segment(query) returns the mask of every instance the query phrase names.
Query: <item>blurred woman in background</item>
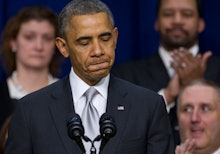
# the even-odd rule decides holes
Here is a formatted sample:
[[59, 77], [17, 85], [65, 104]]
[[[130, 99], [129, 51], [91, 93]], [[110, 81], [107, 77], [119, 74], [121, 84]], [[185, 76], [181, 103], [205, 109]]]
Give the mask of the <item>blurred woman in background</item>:
[[[46, 86], [58, 80], [57, 76], [59, 73], [61, 65], [61, 57], [55, 45], [55, 39], [58, 34], [58, 25], [57, 16], [54, 12], [47, 8], [39, 6], [30, 6], [32, 7], [27, 7], [19, 11], [18, 14], [11, 18], [6, 25], [3, 32], [1, 52], [3, 59], [3, 65], [5, 69], [9, 76], [8, 76], [7, 80], [0, 82], [0, 129], [4, 122], [13, 112], [16, 106], [16, 101], [22, 97], [28, 94]], [[4, 143], [1, 143], [0, 147], [2, 150]], [[4, 125], [4, 129], [8, 127]], [[4, 130], [0, 132], [8, 132]]]

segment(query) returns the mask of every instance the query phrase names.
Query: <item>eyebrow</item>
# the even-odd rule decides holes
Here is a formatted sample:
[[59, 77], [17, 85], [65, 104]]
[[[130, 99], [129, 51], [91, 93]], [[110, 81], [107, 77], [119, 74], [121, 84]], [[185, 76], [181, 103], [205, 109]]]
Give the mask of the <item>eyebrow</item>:
[[[76, 38], [76, 42], [80, 42], [82, 40], [88, 40], [92, 38], [91, 36], [81, 36], [83, 37], [79, 37], [77, 40]], [[99, 37], [106, 36], [110, 36], [113, 34], [110, 32], [106, 32], [101, 34], [100, 33]]]
[[99, 35], [99, 37], [106, 36], [111, 36], [113, 34], [109, 32], [104, 32], [106, 33], [101, 33], [103, 34]]
[[187, 103], [189, 102], [182, 104], [180, 105], [179, 103], [179, 107], [181, 108], [184, 107], [188, 106], [186, 107], [191, 106], [192, 107], [193, 106], [192, 103]]
[[87, 40], [93, 38], [89, 36], [81, 36], [83, 37], [79, 37], [77, 40], [76, 38], [76, 42], [80, 42], [82, 40]]
[[[194, 10], [192, 8], [182, 8], [180, 9], [181, 11], [191, 11], [191, 12], [194, 12]], [[172, 10], [177, 10], [175, 8], [163, 8], [162, 11], [172, 11]], [[178, 10], [179, 10], [179, 9]]]

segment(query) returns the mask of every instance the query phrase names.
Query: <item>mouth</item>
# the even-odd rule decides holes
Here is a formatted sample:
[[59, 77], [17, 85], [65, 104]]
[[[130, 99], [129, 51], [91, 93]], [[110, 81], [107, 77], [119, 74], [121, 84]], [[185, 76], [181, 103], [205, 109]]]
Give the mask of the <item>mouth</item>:
[[192, 128], [190, 129], [192, 137], [194, 138], [198, 138], [202, 136], [204, 132], [204, 129], [202, 128]]
[[179, 35], [183, 35], [183, 32], [180, 30], [175, 30], [171, 31], [171, 33], [177, 36]]
[[44, 57], [45, 56], [39, 54], [37, 55], [33, 55], [30, 57], [38, 59], [43, 59]]
[[110, 64], [109, 61], [97, 61], [95, 62], [94, 62], [90, 64], [89, 65], [88, 67], [91, 72], [93, 72], [109, 69], [110, 68]]
[[169, 32], [169, 33], [175, 36], [181, 36], [186, 35], [186, 33], [183, 29], [179, 28], [174, 28], [167, 31]]

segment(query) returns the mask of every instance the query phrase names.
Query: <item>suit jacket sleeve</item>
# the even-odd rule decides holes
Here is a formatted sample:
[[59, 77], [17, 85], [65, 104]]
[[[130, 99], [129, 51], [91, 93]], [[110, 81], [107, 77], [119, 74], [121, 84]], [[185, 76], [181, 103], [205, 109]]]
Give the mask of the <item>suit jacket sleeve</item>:
[[[116, 153], [112, 149], [117, 146], [116, 154], [174, 154], [174, 143], [170, 124], [163, 97], [152, 91], [142, 87], [138, 86], [117, 78], [114, 83], [110, 83], [110, 92], [108, 108], [108, 112], [115, 117], [116, 125], [118, 130], [116, 136], [112, 138], [106, 146], [104, 154], [107, 151], [113, 151], [110, 153]], [[119, 105], [124, 105], [125, 109], [124, 111], [112, 110]]]
[[9, 131], [10, 133], [7, 141], [6, 144], [5, 154], [16, 154], [20, 153], [27, 154], [31, 154], [32, 152], [31, 139], [30, 134], [25, 117], [21, 105], [22, 105], [19, 101], [18, 104], [16, 111], [11, 120], [11, 122], [9, 126]]
[[174, 145], [173, 136], [171, 130], [170, 124], [167, 124], [169, 121], [166, 110], [165, 109], [165, 103], [162, 97], [159, 98], [161, 99], [159, 99], [152, 118], [151, 124], [149, 128], [148, 139], [148, 144], [147, 153], [150, 154], [163, 153], [170, 154], [174, 153]]

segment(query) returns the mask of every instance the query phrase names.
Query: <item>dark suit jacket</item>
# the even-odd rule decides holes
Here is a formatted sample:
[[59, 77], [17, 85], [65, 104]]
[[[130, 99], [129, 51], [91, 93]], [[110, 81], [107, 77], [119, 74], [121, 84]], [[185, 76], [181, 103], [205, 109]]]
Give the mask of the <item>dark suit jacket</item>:
[[[106, 144], [103, 150], [102, 154], [170, 154], [174, 153], [174, 148], [172, 135], [170, 126], [163, 99], [163, 98], [154, 92], [130, 83], [112, 76], [111, 77], [108, 92], [107, 109], [107, 113], [113, 117], [116, 123], [117, 131], [116, 135]], [[71, 89], [68, 76], [63, 79], [41, 90], [27, 96], [20, 100], [15, 114], [12, 119], [9, 131], [9, 138], [6, 144], [6, 154], [19, 154], [17, 153], [28, 154], [78, 154], [82, 153], [80, 149], [75, 142], [68, 137], [66, 123], [66, 119], [68, 114], [74, 111]], [[118, 110], [118, 106], [124, 106], [124, 110]]]
[[16, 100], [11, 99], [9, 95], [9, 92], [7, 82], [6, 80], [2, 80], [0, 83], [0, 129], [7, 118], [8, 117], [13, 113], [14, 109], [16, 104], [15, 105]]
[[[112, 73], [121, 78], [129, 81], [157, 92], [161, 89], [167, 87], [168, 84], [170, 80], [170, 78], [166, 69], [158, 53], [155, 54], [142, 60], [131, 61], [120, 64], [113, 67], [112, 72]], [[218, 57], [212, 57], [208, 60], [207, 69], [205, 73], [205, 78], [213, 81], [220, 85], [220, 58]], [[178, 125], [176, 113], [176, 106], [170, 111], [169, 115], [173, 129], [173, 131], [175, 139], [175, 144], [179, 144], [180, 142], [179, 134], [178, 129]]]

